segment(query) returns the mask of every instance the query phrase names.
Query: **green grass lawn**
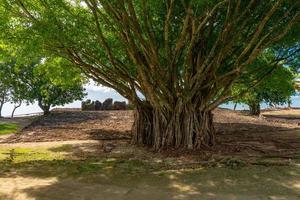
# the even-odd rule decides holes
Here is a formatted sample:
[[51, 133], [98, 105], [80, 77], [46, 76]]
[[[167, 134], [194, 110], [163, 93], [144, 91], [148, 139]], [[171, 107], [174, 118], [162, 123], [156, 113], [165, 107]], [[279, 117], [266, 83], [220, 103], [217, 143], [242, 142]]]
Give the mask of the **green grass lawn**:
[[17, 124], [13, 123], [0, 123], [0, 135], [4, 135], [8, 134], [15, 133], [18, 129], [19, 128]]

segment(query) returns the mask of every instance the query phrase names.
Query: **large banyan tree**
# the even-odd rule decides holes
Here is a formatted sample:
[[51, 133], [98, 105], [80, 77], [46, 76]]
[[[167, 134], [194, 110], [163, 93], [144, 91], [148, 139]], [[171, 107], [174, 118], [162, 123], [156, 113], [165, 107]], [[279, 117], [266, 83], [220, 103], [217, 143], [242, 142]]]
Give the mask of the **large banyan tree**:
[[231, 86], [238, 80], [241, 75], [252, 74], [245, 68], [262, 52], [281, 41], [291, 32], [299, 30], [300, 9], [300, 1], [296, 0], [84, 0], [1, 0], [1, 6], [6, 10], [6, 27], [15, 40], [25, 39], [22, 45], [27, 45], [32, 49], [38, 47], [63, 57], [78, 65], [84, 72], [100, 84], [113, 88], [136, 106], [135, 120], [133, 130], [133, 143], [160, 149], [169, 147], [174, 148], [197, 149], [214, 145], [215, 141], [215, 132], [213, 126], [212, 110], [225, 101], [231, 96]]

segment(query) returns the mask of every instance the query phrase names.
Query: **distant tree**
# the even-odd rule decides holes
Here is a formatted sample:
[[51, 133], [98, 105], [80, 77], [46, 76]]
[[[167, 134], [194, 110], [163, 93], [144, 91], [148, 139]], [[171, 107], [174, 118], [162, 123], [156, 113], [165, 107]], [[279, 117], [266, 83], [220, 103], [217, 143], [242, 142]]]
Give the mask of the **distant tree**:
[[6, 62], [5, 55], [6, 57], [6, 53], [5, 49], [6, 47], [0, 40], [0, 117], [2, 117], [2, 109], [5, 103], [9, 102], [10, 100], [10, 95], [12, 87], [12, 83], [11, 85], [12, 80], [11, 73], [11, 69], [10, 65]]
[[[15, 57], [13, 51], [7, 51], [5, 54], [5, 58], [0, 65], [0, 94], [2, 99], [0, 99], [0, 106], [2, 107], [4, 103], [9, 101], [15, 105], [10, 117], [14, 117], [15, 110], [21, 106], [22, 102], [31, 103], [37, 101], [40, 108], [43, 110], [44, 114], [49, 114], [51, 106], [63, 105], [74, 101], [75, 100], [80, 100], [85, 96], [83, 85], [86, 79], [82, 76], [81, 71], [65, 59], [57, 57], [41, 58], [40, 57], [30, 58], [29, 60]], [[13, 55], [9, 54], [8, 52], [12, 53]]]
[[[20, 107], [21, 107], [22, 103], [24, 103], [28, 104], [33, 102], [33, 100], [30, 100], [27, 95], [28, 95], [29, 88], [24, 84], [22, 82], [22, 78], [19, 76], [23, 74], [19, 74], [18, 71], [12, 71], [11, 76], [11, 83], [10, 98], [10, 102], [15, 105], [11, 113], [11, 118], [13, 118], [16, 110]], [[14, 67], [13, 70], [15, 70]]]
[[252, 76], [245, 76], [240, 79], [240, 82], [236, 83], [233, 87], [233, 93], [236, 97], [234, 100], [235, 103], [243, 103], [249, 105], [250, 114], [255, 115], [259, 115], [261, 110], [260, 105], [263, 102], [272, 105], [290, 103], [290, 96], [294, 94], [295, 90], [294, 85], [294, 80], [295, 76], [290, 69], [279, 64], [277, 64], [277, 67], [265, 78], [252, 87], [249, 88], [249, 83], [251, 83], [255, 80], [259, 80], [259, 77], [263, 74], [268, 72], [270, 68], [268, 60], [266, 57], [261, 57], [252, 64], [247, 70], [256, 71]]
[[83, 85], [85, 81], [80, 71], [67, 61], [61, 58], [45, 58], [39, 63], [32, 64], [28, 66], [23, 66], [20, 68], [19, 77], [21, 81], [21, 86], [17, 88], [21, 90], [27, 90], [27, 94], [24, 98], [28, 101], [37, 101], [39, 106], [43, 111], [45, 115], [50, 114], [50, 108], [54, 106], [64, 105], [65, 104], [70, 103], [76, 100], [81, 100], [85, 95]]
[[0, 117], [2, 117], [2, 109], [5, 103], [8, 102], [9, 102], [10, 98], [9, 99], [10, 93], [11, 86], [10, 83], [9, 75], [6, 69], [5, 63], [0, 63]]
[[26, 102], [29, 103], [31, 102], [27, 100], [28, 98], [27, 93], [28, 95], [28, 88], [24, 83], [23, 85], [22, 79], [24, 79], [24, 75], [26, 74], [20, 74], [19, 72], [18, 65], [16, 61], [16, 58], [12, 57], [9, 53], [9, 51], [2, 49], [1, 54], [0, 52], [0, 57], [2, 57], [2, 60], [0, 64], [0, 94], [2, 98], [2, 105], [3, 107], [3, 103], [9, 102], [15, 105], [11, 114], [11, 117], [13, 117], [16, 110], [18, 108], [21, 106], [22, 102]]

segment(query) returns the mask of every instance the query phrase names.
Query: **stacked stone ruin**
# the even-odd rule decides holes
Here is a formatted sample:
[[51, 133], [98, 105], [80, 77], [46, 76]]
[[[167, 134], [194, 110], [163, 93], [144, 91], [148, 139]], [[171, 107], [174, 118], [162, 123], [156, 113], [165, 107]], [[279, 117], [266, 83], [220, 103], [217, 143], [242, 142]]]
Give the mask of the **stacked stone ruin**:
[[97, 101], [92, 101], [89, 99], [85, 101], [82, 101], [81, 105], [81, 109], [84, 111], [92, 111], [109, 110], [125, 110], [129, 107], [128, 106], [125, 101], [113, 101], [113, 99], [111, 98], [107, 98], [102, 104], [100, 101], [96, 100]]

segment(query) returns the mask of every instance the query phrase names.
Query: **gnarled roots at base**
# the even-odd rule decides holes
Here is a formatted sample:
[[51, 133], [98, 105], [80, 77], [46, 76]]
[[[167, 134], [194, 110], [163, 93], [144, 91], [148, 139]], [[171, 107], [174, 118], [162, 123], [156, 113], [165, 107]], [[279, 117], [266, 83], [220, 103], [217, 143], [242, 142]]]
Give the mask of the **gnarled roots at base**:
[[194, 149], [199, 149], [209, 147], [215, 145], [215, 130], [213, 124], [213, 116], [211, 111], [204, 111], [193, 109], [193, 106], [183, 106], [175, 108], [172, 112], [163, 112], [162, 110], [154, 108], [150, 106], [137, 106], [133, 128], [133, 137], [132, 142], [135, 144], [151, 147], [157, 150], [162, 149], [171, 148]]

